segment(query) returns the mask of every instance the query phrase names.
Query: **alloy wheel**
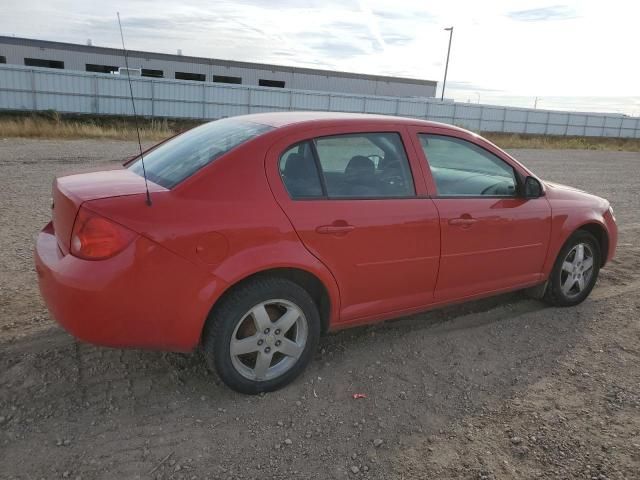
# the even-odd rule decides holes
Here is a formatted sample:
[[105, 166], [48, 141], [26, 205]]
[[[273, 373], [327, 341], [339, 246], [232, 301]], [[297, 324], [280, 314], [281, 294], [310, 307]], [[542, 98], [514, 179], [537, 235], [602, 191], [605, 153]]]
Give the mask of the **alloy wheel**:
[[577, 243], [569, 252], [565, 258], [562, 265], [560, 283], [562, 291], [567, 298], [574, 298], [581, 294], [589, 284], [593, 274], [593, 252], [590, 246], [585, 243]]
[[308, 336], [308, 325], [306, 317], [300, 307], [289, 301], [281, 299], [273, 299], [262, 302], [254, 307], [242, 317], [236, 326], [230, 340], [230, 354], [233, 367], [245, 378], [256, 381], [265, 381], [279, 377], [291, 369], [295, 364], [304, 351]]

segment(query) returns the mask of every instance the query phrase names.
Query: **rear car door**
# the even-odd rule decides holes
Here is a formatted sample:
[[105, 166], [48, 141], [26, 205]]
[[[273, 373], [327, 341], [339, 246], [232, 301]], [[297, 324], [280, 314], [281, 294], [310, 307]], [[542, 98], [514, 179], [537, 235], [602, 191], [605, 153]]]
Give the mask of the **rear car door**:
[[341, 313], [340, 322], [349, 323], [382, 317], [387, 313], [412, 309], [432, 302], [439, 262], [440, 240], [438, 217], [434, 204], [427, 196], [422, 171], [414, 150], [405, 148], [405, 142], [410, 142], [407, 131], [393, 126], [386, 128], [379, 126], [364, 131], [355, 127], [329, 128], [288, 136], [275, 144], [267, 154], [266, 165], [268, 178], [276, 199], [286, 213], [307, 249], [327, 266], [336, 279], [340, 290]]
[[500, 157], [498, 149], [489, 150], [490, 145], [481, 145], [468, 135], [461, 132], [459, 137], [452, 135], [451, 131], [416, 127], [413, 138], [426, 169], [428, 186], [436, 193], [433, 199], [440, 215], [442, 248], [440, 268], [435, 295], [436, 301], [448, 301], [510, 288], [529, 285], [540, 281], [551, 229], [550, 207], [546, 198], [525, 199], [520, 194], [522, 174], [507, 158]]

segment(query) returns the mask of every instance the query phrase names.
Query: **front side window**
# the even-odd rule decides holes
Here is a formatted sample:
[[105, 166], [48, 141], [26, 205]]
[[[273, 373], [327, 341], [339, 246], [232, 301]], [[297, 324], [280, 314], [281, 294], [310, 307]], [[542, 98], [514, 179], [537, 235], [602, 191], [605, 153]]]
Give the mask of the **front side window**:
[[458, 138], [439, 135], [420, 134], [419, 139], [440, 196], [503, 196], [510, 197], [516, 195], [517, 187], [515, 172], [511, 166], [497, 156], [470, 142]]
[[[150, 180], [166, 188], [171, 188], [196, 172], [239, 145], [268, 131], [273, 129], [273, 127], [242, 120], [227, 118], [208, 123], [192, 129], [166, 142], [144, 155], [144, 164], [147, 176]], [[129, 169], [141, 176], [143, 175], [142, 163], [139, 159], [130, 165]]]

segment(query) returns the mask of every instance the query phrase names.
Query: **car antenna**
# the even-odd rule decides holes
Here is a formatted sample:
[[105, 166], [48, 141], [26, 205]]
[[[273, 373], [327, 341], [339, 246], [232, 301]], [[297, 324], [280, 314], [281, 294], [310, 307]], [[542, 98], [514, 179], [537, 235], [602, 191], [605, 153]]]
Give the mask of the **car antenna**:
[[136, 128], [138, 142], [145, 186], [146, 194], [146, 202], [148, 206], [152, 205], [148, 184], [144, 160], [143, 150], [141, 143], [140, 133], [136, 111], [132, 85], [128, 63], [128, 57], [125, 45], [122, 27], [119, 12], [117, 12], [118, 21], [123, 50], [126, 70], [133, 110], [135, 128]]

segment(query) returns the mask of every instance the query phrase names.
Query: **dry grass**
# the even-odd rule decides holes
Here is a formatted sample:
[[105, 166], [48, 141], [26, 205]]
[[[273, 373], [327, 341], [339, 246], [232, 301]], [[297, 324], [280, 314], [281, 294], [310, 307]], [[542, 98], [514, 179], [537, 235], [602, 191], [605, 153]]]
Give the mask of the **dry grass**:
[[[89, 120], [71, 120], [55, 118], [38, 117], [14, 117], [0, 118], [0, 138], [10, 137], [72, 139], [87, 138], [126, 140], [137, 140], [136, 128], [131, 122], [125, 121], [102, 124]], [[141, 121], [140, 135], [143, 140], [158, 141], [177, 133], [168, 124], [167, 120]]]
[[[135, 125], [131, 118], [119, 117], [94, 117], [68, 116], [62, 117], [55, 111], [32, 115], [0, 115], [0, 138], [12, 137], [73, 139], [86, 138], [129, 140], [137, 140]], [[495, 133], [484, 133], [485, 137], [502, 148], [509, 149], [521, 148], [550, 149], [611, 150], [618, 151], [640, 151], [640, 139], [599, 138], [595, 137], [570, 137]], [[140, 119], [140, 135], [143, 140], [152, 141], [159, 141], [200, 123], [196, 121], [173, 121]]]
[[500, 147], [506, 149], [528, 148], [535, 149], [569, 149], [592, 150], [627, 151], [640, 151], [640, 139], [609, 138], [589, 137], [571, 137], [536, 135], [508, 134], [499, 133], [486, 133], [482, 135]]

